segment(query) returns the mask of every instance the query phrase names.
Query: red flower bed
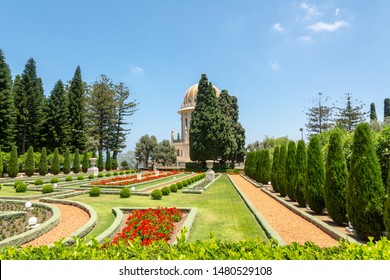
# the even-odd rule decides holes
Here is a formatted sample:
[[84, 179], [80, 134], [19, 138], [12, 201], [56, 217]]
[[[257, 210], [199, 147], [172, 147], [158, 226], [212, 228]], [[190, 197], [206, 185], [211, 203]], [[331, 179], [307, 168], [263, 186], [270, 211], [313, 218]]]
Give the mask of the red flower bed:
[[137, 183], [144, 182], [156, 179], [162, 178], [173, 175], [179, 173], [177, 172], [166, 172], [158, 175], [155, 175], [155, 173], [143, 174], [143, 177], [139, 180], [137, 179], [137, 175], [125, 176], [121, 176], [107, 179], [91, 183], [93, 185], [99, 185], [120, 186], [124, 186]]
[[181, 220], [181, 211], [174, 207], [172, 208], [160, 208], [154, 209], [150, 208], [145, 210], [136, 210], [131, 212], [126, 222], [126, 226], [114, 237], [111, 243], [118, 245], [122, 240], [124, 245], [128, 245], [129, 241], [133, 241], [137, 238], [141, 239], [142, 245], [148, 245], [155, 241], [161, 240], [168, 241], [174, 230], [174, 222], [177, 222]]

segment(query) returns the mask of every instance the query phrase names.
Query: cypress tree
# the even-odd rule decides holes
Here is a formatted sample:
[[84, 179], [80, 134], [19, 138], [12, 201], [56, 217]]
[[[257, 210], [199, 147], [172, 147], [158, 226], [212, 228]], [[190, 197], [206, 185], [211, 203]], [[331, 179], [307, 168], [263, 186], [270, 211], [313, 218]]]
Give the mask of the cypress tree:
[[12, 92], [12, 83], [11, 72], [7, 63], [6, 63], [4, 55], [2, 49], [0, 49], [0, 146], [5, 148], [8, 151], [14, 143], [14, 131], [16, 123], [16, 119], [15, 110]]
[[294, 141], [289, 141], [286, 162], [286, 175], [285, 182], [286, 192], [288, 196], [292, 201], [296, 201], [294, 191], [295, 182], [296, 174], [296, 145]]
[[286, 164], [287, 152], [287, 148], [285, 144], [281, 145], [279, 157], [278, 172], [278, 180], [277, 178], [278, 185], [278, 189], [281, 196], [284, 197], [286, 196], [286, 189], [285, 185], [286, 179], [285, 181], [286, 175]]
[[3, 161], [3, 157], [1, 149], [1, 145], [0, 148], [0, 177], [3, 177], [3, 170], [4, 172], [3, 167], [4, 169]]
[[110, 153], [110, 152], [108, 149], [106, 152], [106, 158], [105, 167], [106, 171], [110, 171], [112, 166], [111, 158]]
[[103, 152], [102, 151], [100, 148], [98, 153], [99, 153], [98, 161], [97, 165], [98, 169], [100, 172], [104, 170]]
[[375, 107], [375, 103], [371, 103], [370, 106], [370, 120], [371, 122], [376, 121], [377, 121], [377, 116]]
[[10, 160], [8, 165], [7, 170], [9, 177], [14, 178], [18, 175], [19, 169], [19, 168], [17, 146], [12, 146], [10, 157]]
[[307, 151], [307, 170], [305, 190], [305, 198], [311, 210], [318, 214], [322, 213], [325, 207], [323, 188], [324, 188], [325, 172], [324, 164], [319, 139], [317, 135], [313, 135], [310, 140]]
[[56, 175], [59, 174], [60, 170], [60, 164], [59, 153], [58, 148], [55, 148], [54, 152], [53, 159], [51, 167], [51, 170], [52, 174]]
[[262, 150], [262, 181], [260, 181], [264, 184], [268, 184], [268, 183], [271, 179], [271, 164], [270, 153], [268, 149], [264, 150]]
[[383, 211], [385, 192], [383, 182], [381, 177], [379, 161], [375, 152], [374, 146], [370, 129], [367, 123], [362, 123], [356, 126], [354, 133], [350, 168], [348, 180], [347, 195], [346, 201], [348, 218], [359, 237], [367, 240], [369, 236], [378, 239], [382, 235], [384, 228], [383, 215]]
[[297, 147], [296, 166], [296, 179], [294, 192], [294, 196], [296, 200], [300, 206], [304, 207], [306, 206], [305, 193], [305, 187], [307, 168], [307, 160], [306, 145], [304, 141], [305, 140], [299, 140], [298, 143]]
[[41, 155], [39, 165], [39, 173], [41, 176], [45, 176], [48, 172], [47, 154], [47, 152], [46, 147], [43, 147], [41, 151]]
[[386, 120], [386, 118], [390, 116], [390, 98], [386, 98], [385, 100], [384, 98], [384, 120]]
[[262, 165], [261, 158], [261, 150], [259, 150], [255, 152], [255, 174], [254, 178], [257, 182], [261, 182], [261, 170], [262, 168], [261, 163]]
[[70, 138], [70, 145], [73, 152], [77, 148], [84, 152], [87, 139], [86, 132], [86, 105], [85, 88], [82, 79], [80, 65], [76, 69], [68, 90], [69, 110], [69, 120], [71, 137]]
[[71, 170], [70, 157], [70, 152], [69, 148], [66, 148], [64, 155], [63, 172], [65, 174], [69, 174]]
[[345, 156], [343, 150], [343, 146], [340, 131], [337, 129], [331, 132], [326, 161], [326, 171], [324, 191], [325, 206], [330, 217], [338, 224], [342, 224], [347, 222], [346, 211], [346, 193], [348, 174], [347, 166]]
[[[385, 229], [389, 236], [390, 232], [390, 176], [388, 176], [387, 183], [387, 196], [384, 207], [384, 213], [383, 213]], [[390, 174], [390, 171], [389, 172]]]
[[31, 146], [28, 148], [26, 160], [25, 162], [24, 171], [27, 176], [30, 177], [34, 174], [35, 169], [34, 154], [33, 147]]
[[278, 171], [279, 157], [280, 147], [278, 146], [277, 145], [274, 149], [272, 163], [272, 174], [271, 179], [272, 187], [275, 192], [278, 192], [277, 177], [278, 179]]
[[87, 173], [89, 166], [89, 160], [87, 151], [85, 151], [83, 156], [82, 165], [82, 171], [85, 173]]
[[74, 156], [73, 168], [73, 172], [77, 174], [78, 173], [80, 172], [80, 160], [79, 149], [76, 148]]

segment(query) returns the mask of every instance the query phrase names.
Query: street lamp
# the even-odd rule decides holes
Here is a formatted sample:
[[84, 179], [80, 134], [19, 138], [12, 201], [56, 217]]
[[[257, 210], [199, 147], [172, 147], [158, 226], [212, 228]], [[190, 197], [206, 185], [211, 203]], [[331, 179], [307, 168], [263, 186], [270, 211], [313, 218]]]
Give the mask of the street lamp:
[[301, 138], [303, 141], [303, 128], [300, 128], [301, 134]]

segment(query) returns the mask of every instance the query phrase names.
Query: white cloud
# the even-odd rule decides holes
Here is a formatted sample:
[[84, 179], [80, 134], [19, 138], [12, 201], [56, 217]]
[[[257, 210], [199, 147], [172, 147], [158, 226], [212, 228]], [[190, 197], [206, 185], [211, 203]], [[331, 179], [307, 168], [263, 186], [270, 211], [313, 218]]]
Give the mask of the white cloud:
[[134, 66], [135, 65], [130, 65], [129, 67], [132, 74], [141, 74], [145, 71], [140, 67]]
[[276, 62], [272, 62], [271, 60], [270, 65], [271, 69], [274, 71], [279, 71], [280, 69], [280, 67], [278, 63]]
[[343, 27], [345, 27], [349, 25], [347, 22], [343, 21], [337, 21], [332, 24], [326, 23], [322, 22], [318, 22], [312, 25], [307, 26], [306, 28], [315, 32], [327, 31], [332, 32], [333, 32]]
[[302, 3], [300, 7], [306, 12], [307, 17], [313, 17], [321, 15], [321, 13], [315, 5], [311, 5], [306, 3]]
[[335, 16], [338, 16], [340, 12], [340, 9], [338, 8], [336, 8], [335, 12]]
[[297, 38], [299, 41], [306, 42], [311, 42], [312, 40], [313, 39], [309, 36], [303, 35], [304, 36], [300, 36]]
[[281, 32], [285, 31], [285, 29], [280, 23], [276, 23], [273, 25], [273, 29], [279, 32]]

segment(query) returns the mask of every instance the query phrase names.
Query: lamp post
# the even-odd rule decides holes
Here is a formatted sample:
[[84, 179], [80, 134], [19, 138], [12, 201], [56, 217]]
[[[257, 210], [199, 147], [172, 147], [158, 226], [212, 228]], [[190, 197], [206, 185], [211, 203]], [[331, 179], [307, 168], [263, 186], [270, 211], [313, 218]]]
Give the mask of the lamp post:
[[301, 138], [303, 141], [303, 128], [300, 128], [301, 134]]

